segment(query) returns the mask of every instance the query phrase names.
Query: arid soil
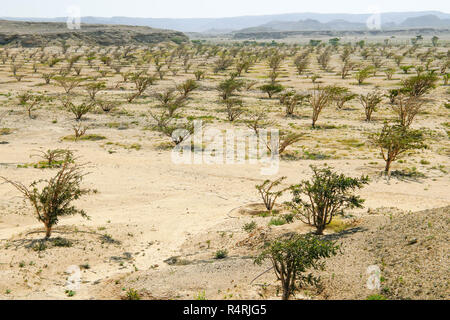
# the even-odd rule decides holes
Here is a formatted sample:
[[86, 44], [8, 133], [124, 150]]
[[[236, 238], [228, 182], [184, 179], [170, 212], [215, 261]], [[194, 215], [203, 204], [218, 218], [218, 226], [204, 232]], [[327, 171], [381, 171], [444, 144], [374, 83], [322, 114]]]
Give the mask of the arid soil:
[[[230, 124], [218, 100], [217, 84], [230, 72], [212, 73], [215, 59], [196, 55], [188, 72], [183, 71], [182, 59], [176, 59], [177, 75], [168, 72], [139, 98], [128, 104], [126, 97], [135, 88], [98, 59], [103, 54], [113, 52], [116, 48], [80, 47], [78, 52], [97, 51], [97, 58], [91, 68], [83, 58], [76, 64], [82, 67], [81, 75], [88, 84], [95, 74], [107, 87], [98, 94], [100, 98], [120, 101], [122, 105], [109, 113], [96, 109], [85, 116], [80, 123], [88, 127], [87, 134], [96, 135], [99, 139], [72, 141], [63, 138], [73, 134], [74, 116], [63, 108], [58, 98], [65, 91], [54, 81], [46, 85], [40, 73], [59, 70], [67, 62], [61, 61], [52, 69], [42, 64], [34, 74], [28, 54], [38, 49], [9, 49], [23, 65], [19, 72], [25, 76], [19, 83], [12, 75], [10, 58], [0, 66], [0, 147], [0, 176], [27, 184], [53, 176], [58, 169], [37, 169], [32, 166], [40, 160], [31, 156], [40, 151], [59, 148], [73, 150], [81, 163], [87, 163], [84, 185], [98, 191], [75, 202], [91, 216], [89, 220], [76, 216], [63, 218], [55, 229], [51, 241], [43, 242], [44, 228], [35, 218], [31, 207], [10, 184], [0, 182], [0, 299], [119, 299], [129, 297], [130, 290], [136, 290], [142, 299], [280, 299], [278, 283], [267, 265], [255, 266], [252, 261], [264, 242], [289, 232], [307, 233], [313, 229], [299, 221], [281, 226], [268, 226], [273, 217], [260, 215], [261, 200], [255, 186], [265, 180], [286, 176], [284, 188], [311, 177], [310, 165], [330, 165], [337, 171], [353, 176], [369, 175], [372, 182], [358, 193], [366, 200], [363, 209], [348, 210], [339, 222], [327, 229], [325, 234], [342, 245], [342, 253], [328, 261], [321, 288], [306, 288], [297, 295], [297, 299], [364, 299], [376, 293], [390, 299], [449, 299], [448, 254], [450, 142], [449, 131], [448, 86], [439, 85], [427, 97], [426, 109], [418, 115], [412, 127], [429, 129], [428, 149], [410, 152], [393, 164], [394, 176], [388, 181], [380, 175], [385, 166], [379, 151], [368, 143], [367, 135], [381, 128], [385, 119], [395, 119], [386, 99], [370, 123], [364, 122], [364, 112], [358, 99], [351, 100], [341, 111], [332, 105], [324, 109], [318, 121], [319, 129], [311, 130], [311, 107], [298, 108], [294, 117], [286, 117], [278, 99], [270, 99], [257, 88], [267, 80], [268, 69], [266, 59], [260, 61], [242, 76], [259, 84], [239, 93], [247, 110], [268, 107], [270, 119], [276, 120], [276, 127], [304, 133], [302, 140], [290, 147], [281, 159], [279, 172], [271, 177], [261, 175], [261, 164], [176, 164], [171, 161], [171, 140], [153, 129], [154, 121], [149, 115], [149, 110], [158, 110], [157, 103], [152, 95], [187, 79], [194, 79], [192, 72], [199, 67], [208, 71], [182, 110], [180, 117], [203, 120], [205, 125], [221, 130], [246, 129], [243, 118]], [[314, 87], [308, 74], [321, 74], [320, 85], [340, 84], [357, 94], [396, 88], [401, 79], [409, 76], [398, 70], [389, 82], [381, 71], [359, 86], [351, 75], [343, 80], [336, 72], [340, 63], [337, 51], [332, 60], [335, 72], [320, 71], [314, 55], [306, 75], [297, 75], [290, 56], [282, 65], [280, 83], [298, 90], [308, 90]], [[18, 101], [18, 95], [28, 90], [54, 98], [34, 111], [31, 119]], [[367, 267], [378, 265], [383, 273], [381, 290], [367, 290]], [[77, 289], [68, 290], [67, 282], [73, 275], [71, 265], [81, 269], [81, 283]], [[74, 101], [82, 101], [88, 97], [82, 86], [73, 90]], [[133, 71], [141, 67], [124, 60], [124, 71]], [[215, 259], [217, 251], [227, 249], [226, 259]], [[254, 220], [256, 228], [248, 232], [242, 228]], [[278, 202], [288, 201], [292, 196], [287, 191]], [[407, 57], [403, 64], [416, 64], [416, 58]], [[46, 52], [59, 54], [60, 48], [48, 47]], [[135, 55], [140, 56], [145, 48], [134, 48]], [[105, 76], [100, 76], [96, 68], [109, 71]], [[154, 74], [154, 63], [145, 65]], [[76, 55], [74, 46], [67, 52]], [[449, 48], [439, 47], [444, 54]]]

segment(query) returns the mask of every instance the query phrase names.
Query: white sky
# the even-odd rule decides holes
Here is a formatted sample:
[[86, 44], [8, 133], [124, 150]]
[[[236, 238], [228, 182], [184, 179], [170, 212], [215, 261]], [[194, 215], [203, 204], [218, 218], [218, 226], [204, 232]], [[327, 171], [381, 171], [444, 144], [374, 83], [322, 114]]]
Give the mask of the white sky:
[[450, 13], [450, 1], [442, 0], [378, 0], [374, 1], [356, 0], [318, 0], [314, 1], [294, 0], [11, 0], [0, 0], [0, 17], [60, 17], [68, 15], [68, 11], [71, 6], [79, 6], [82, 16], [94, 16], [107, 17], [116, 16], [160, 18], [187, 18], [210, 17], [225, 17], [247, 15], [253, 15], [306, 12], [331, 13], [372, 13], [377, 9], [381, 12], [417, 11], [434, 10]]

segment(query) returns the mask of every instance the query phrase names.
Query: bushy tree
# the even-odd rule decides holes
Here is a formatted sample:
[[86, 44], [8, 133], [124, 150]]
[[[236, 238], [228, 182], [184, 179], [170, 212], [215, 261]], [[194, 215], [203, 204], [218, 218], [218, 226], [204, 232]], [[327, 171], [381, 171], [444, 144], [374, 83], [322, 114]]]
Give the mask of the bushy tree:
[[[2, 177], [4, 181], [12, 185], [29, 201], [33, 208], [37, 219], [44, 224], [46, 232], [45, 237], [47, 240], [51, 235], [52, 229], [59, 221], [60, 217], [79, 214], [83, 217], [89, 218], [84, 210], [77, 209], [72, 203], [85, 195], [90, 194], [92, 190], [83, 188], [80, 186], [85, 175], [82, 172], [82, 166], [65, 161], [61, 168], [55, 176], [48, 180], [40, 180], [34, 182], [28, 187], [21, 183], [12, 181], [6, 178]], [[45, 185], [41, 188], [38, 188], [41, 184]]]
[[128, 100], [129, 103], [133, 102], [136, 98], [140, 97], [149, 86], [154, 84], [156, 80], [156, 76], [148, 76], [138, 73], [133, 75], [132, 75], [131, 79], [134, 83], [136, 92], [133, 93], [129, 95]]
[[330, 224], [336, 215], [343, 215], [345, 209], [352, 208], [362, 208], [364, 200], [355, 194], [356, 190], [361, 188], [370, 182], [368, 176], [363, 176], [359, 178], [352, 178], [335, 172], [329, 167], [319, 168], [315, 166], [311, 166], [313, 173], [311, 180], [303, 180], [300, 184], [292, 186], [291, 189], [293, 196], [292, 200], [287, 204], [298, 217], [305, 223], [314, 226], [318, 235], [322, 235], [326, 226]]
[[252, 129], [255, 134], [258, 135], [261, 129], [265, 129], [275, 124], [275, 121], [271, 120], [268, 120], [268, 110], [256, 110], [248, 112], [248, 118], [245, 122], [248, 128]]
[[261, 265], [264, 261], [268, 260], [272, 263], [273, 269], [278, 279], [281, 283], [282, 291], [282, 300], [287, 300], [301, 288], [306, 285], [318, 285], [320, 281], [320, 277], [315, 277], [312, 273], [306, 274], [309, 270], [324, 270], [325, 266], [323, 260], [337, 254], [339, 250], [339, 246], [330, 241], [322, 240], [315, 236], [309, 235], [294, 235], [288, 238], [274, 240], [266, 245], [263, 251], [255, 260], [255, 264]]
[[346, 103], [354, 99], [357, 95], [351, 92], [348, 88], [344, 87], [334, 86], [330, 86], [328, 90], [330, 91], [331, 99], [335, 102], [336, 106], [338, 109], [342, 109]]
[[369, 122], [371, 121], [373, 112], [375, 112], [377, 107], [382, 101], [382, 94], [378, 92], [374, 92], [365, 94], [366, 95], [360, 94], [359, 97], [360, 101], [363, 106], [365, 111], [366, 121]]
[[181, 95], [177, 95], [175, 90], [174, 88], [170, 88], [165, 90], [165, 91], [161, 93], [157, 93], [155, 96], [160, 103], [160, 105], [159, 106], [165, 110], [170, 118], [174, 117], [176, 112], [180, 109], [186, 106], [186, 99], [183, 92]]
[[77, 77], [58, 76], [53, 78], [65, 91], [67, 95], [68, 94], [74, 89], [81, 85], [81, 84], [84, 80], [84, 79]]
[[156, 121], [155, 129], [160, 132], [164, 135], [170, 138], [175, 145], [179, 145], [192, 135], [194, 131], [194, 126], [192, 122], [182, 123], [174, 123], [175, 119], [172, 117], [168, 116], [166, 112], [164, 112], [157, 114], [150, 112], [151, 117]]
[[[301, 138], [305, 135], [302, 133], [298, 133], [287, 131], [280, 131], [278, 137], [279, 138], [278, 145], [278, 155], [282, 155], [290, 145], [292, 145], [301, 140]], [[267, 140], [266, 145], [269, 152], [273, 152], [272, 147], [272, 142], [270, 139], [272, 139], [272, 135], [270, 133], [269, 137], [271, 138]]]
[[294, 59], [294, 64], [299, 75], [301, 75], [305, 72], [309, 65], [309, 52], [307, 52], [303, 54], [298, 56]]
[[61, 167], [64, 162], [72, 162], [73, 160], [73, 153], [71, 150], [63, 149], [56, 149], [50, 150], [45, 151], [38, 150], [37, 153], [30, 156], [32, 157], [36, 156], [42, 159], [45, 163], [47, 167], [52, 168], [57, 167]]
[[284, 90], [284, 86], [278, 83], [268, 83], [266, 84], [261, 86], [260, 89], [262, 91], [266, 93], [267, 93], [268, 97], [271, 98], [276, 94], [281, 92]]
[[230, 78], [223, 81], [219, 84], [218, 89], [219, 90], [220, 96], [223, 100], [227, 100], [227, 99], [232, 96], [237, 92], [235, 91], [239, 91], [243, 88], [245, 84], [242, 80], [238, 80], [233, 78]]
[[370, 135], [369, 139], [374, 146], [380, 149], [382, 156], [386, 163], [385, 170], [385, 174], [389, 176], [391, 165], [401, 155], [407, 151], [426, 148], [424, 135], [421, 130], [413, 130], [401, 125], [396, 124], [392, 125], [385, 123], [381, 131]]
[[95, 100], [97, 93], [98, 93], [106, 88], [106, 86], [104, 82], [93, 82], [95, 83], [90, 83], [85, 86], [85, 89], [89, 96], [91, 100]]
[[197, 89], [199, 86], [196, 81], [192, 80], [193, 79], [189, 79], [185, 81], [177, 86], [178, 91], [182, 94], [183, 98], [188, 98], [189, 94], [193, 91]]
[[88, 113], [93, 109], [94, 105], [93, 103], [81, 102], [83, 103], [78, 104], [71, 102], [67, 102], [67, 110], [74, 114], [75, 118], [76, 121], [80, 121], [84, 115]]
[[316, 127], [316, 123], [322, 110], [330, 104], [332, 100], [333, 94], [332, 90], [329, 90], [329, 87], [326, 87], [322, 88], [318, 85], [312, 92], [309, 96], [309, 103], [311, 106], [313, 111], [312, 116], [312, 127], [314, 128]]
[[417, 115], [422, 109], [424, 102], [420, 99], [415, 96], [412, 96], [408, 94], [403, 94], [401, 93], [393, 98], [393, 102], [390, 106], [393, 111], [397, 114], [399, 122], [402, 126], [409, 127]]
[[355, 77], [358, 82], [359, 85], [362, 85], [366, 79], [370, 78], [373, 72], [373, 67], [369, 66], [362, 69], [357, 72], [356, 71]]
[[231, 122], [235, 121], [236, 120], [243, 114], [245, 110], [243, 108], [243, 101], [240, 99], [233, 98], [229, 98], [221, 102], [225, 105], [225, 109], [227, 114], [227, 119]]
[[19, 104], [25, 108], [30, 119], [34, 118], [32, 117], [32, 111], [36, 110], [45, 99], [46, 98], [42, 95], [33, 94], [29, 92], [25, 92], [25, 93], [19, 95]]
[[414, 97], [420, 97], [424, 95], [429, 92], [436, 87], [436, 83], [438, 79], [437, 75], [433, 73], [427, 73], [429, 74], [424, 74], [408, 78], [402, 81], [403, 89], [407, 92]]
[[286, 112], [286, 116], [293, 116], [295, 112], [296, 108], [302, 106], [302, 105], [308, 97], [308, 95], [306, 94], [297, 93], [295, 90], [290, 90], [280, 95], [280, 102], [285, 108]]

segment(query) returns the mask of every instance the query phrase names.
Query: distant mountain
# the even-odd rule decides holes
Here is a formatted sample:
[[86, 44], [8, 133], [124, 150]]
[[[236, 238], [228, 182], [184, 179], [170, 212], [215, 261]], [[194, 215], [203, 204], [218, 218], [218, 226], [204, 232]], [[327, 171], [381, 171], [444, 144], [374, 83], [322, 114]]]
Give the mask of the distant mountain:
[[[101, 17], [83, 17], [82, 22], [88, 24], [111, 24], [141, 26], [146, 26], [156, 28], [176, 30], [184, 32], [206, 32], [210, 30], [222, 30], [225, 32], [242, 29], [256, 27], [275, 22], [279, 23], [283, 22], [296, 23], [302, 20], [314, 20], [322, 24], [333, 23], [340, 25], [349, 23], [364, 24], [372, 14], [331, 14], [309, 13], [292, 13], [290, 14], [248, 16], [221, 18], [203, 18], [181, 19], [162, 19], [148, 18], [114, 17], [109, 18]], [[381, 13], [381, 23], [384, 25], [393, 25], [397, 26], [411, 18], [415, 18], [429, 15], [433, 15], [441, 19], [450, 19], [450, 14], [437, 11], [424, 11], [420, 12], [403, 12]], [[67, 20], [64, 17], [54, 18], [5, 18], [1, 19], [25, 21], [52, 22], [63, 22]], [[352, 25], [347, 25], [347, 27], [355, 27]]]
[[[255, 27], [242, 29], [234, 32], [235, 33], [245, 33], [268, 32], [279, 32], [302, 31], [345, 31], [368, 30], [366, 23], [349, 22], [345, 20], [339, 19], [324, 23], [311, 19], [295, 21], [286, 22], [282, 21], [274, 21]], [[406, 20], [399, 24], [393, 22], [385, 23], [381, 25], [383, 29], [414, 28], [441, 28], [450, 27], [450, 19], [441, 19], [435, 15], [425, 15], [423, 16], [407, 18]]]
[[156, 29], [147, 27], [137, 26], [108, 25], [94, 24], [82, 25], [80, 30], [70, 30], [65, 23], [43, 22], [29, 22], [0, 20], [0, 45], [19, 44], [25, 47], [33, 47], [52, 44], [67, 40], [77, 42], [81, 41], [95, 45], [115, 45], [138, 44], [150, 44], [168, 41], [172, 41], [177, 43], [190, 41], [184, 33], [176, 31]]
[[243, 29], [235, 32], [243, 32], [247, 33], [256, 32], [262, 32], [285, 31], [308, 31], [335, 30], [344, 31], [359, 30], [363, 30], [367, 29], [366, 24], [362, 23], [358, 23], [350, 22], [343, 20], [334, 20], [326, 23], [322, 23], [316, 20], [309, 19], [305, 20], [301, 20], [296, 22], [285, 22], [275, 21], [256, 27]]
[[412, 28], [419, 27], [428, 27], [437, 28], [450, 27], [450, 19], [442, 19], [435, 15], [424, 15], [426, 16], [414, 17], [406, 19], [403, 23], [400, 24], [401, 27], [408, 27]]

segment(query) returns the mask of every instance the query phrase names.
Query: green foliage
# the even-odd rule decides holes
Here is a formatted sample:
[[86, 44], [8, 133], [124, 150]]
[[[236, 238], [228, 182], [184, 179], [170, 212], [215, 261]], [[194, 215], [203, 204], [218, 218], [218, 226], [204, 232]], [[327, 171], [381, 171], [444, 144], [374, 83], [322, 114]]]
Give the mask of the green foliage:
[[334, 243], [329, 241], [321, 240], [317, 237], [312, 235], [295, 235], [290, 238], [275, 240], [267, 244], [265, 248], [262, 252], [255, 260], [256, 264], [261, 265], [266, 260], [270, 260], [273, 265], [275, 273], [282, 286], [283, 296], [283, 300], [287, 300], [299, 289], [306, 285], [318, 285], [321, 279], [310, 273], [306, 275], [307, 270], [324, 270], [324, 264], [322, 259], [330, 257], [338, 253], [339, 247]]
[[239, 118], [244, 112], [243, 105], [243, 101], [239, 99], [233, 98], [227, 98], [226, 100], [220, 101], [225, 105], [225, 109], [227, 113], [227, 119], [232, 122]]
[[411, 77], [406, 79], [402, 81], [403, 90], [409, 94], [414, 97], [420, 97], [430, 91], [436, 87], [436, 83], [438, 80], [438, 76], [433, 73], [427, 73], [429, 74], [424, 74]]
[[368, 66], [356, 72], [355, 77], [358, 82], [359, 85], [362, 85], [366, 79], [368, 79], [373, 73], [373, 68], [372, 66]]
[[199, 300], [199, 301], [203, 300], [207, 300], [206, 297], [206, 292], [204, 291], [200, 292], [194, 297], [195, 300]]
[[31, 155], [31, 157], [36, 156], [40, 157], [43, 161], [37, 164], [39, 168], [59, 168], [66, 162], [73, 163], [73, 153], [71, 150], [63, 149], [54, 149], [52, 150], [42, 151], [38, 151], [38, 154]]
[[[25, 199], [28, 200], [34, 209], [36, 218], [45, 225], [46, 231], [46, 238], [50, 237], [53, 226], [57, 224], [61, 216], [74, 215], [79, 214], [86, 219], [88, 217], [84, 210], [81, 210], [72, 205], [73, 201], [78, 199], [85, 195], [90, 194], [92, 190], [81, 188], [81, 183], [84, 176], [81, 171], [81, 167], [77, 165], [65, 162], [55, 176], [48, 180], [44, 180], [34, 181], [28, 188], [21, 183], [12, 181], [2, 177], [4, 181], [14, 186], [18, 191], [22, 193]], [[45, 185], [41, 188], [37, 187], [41, 184]]]
[[131, 81], [134, 83], [136, 92], [129, 95], [128, 100], [129, 103], [133, 102], [136, 98], [140, 97], [149, 86], [154, 84], [156, 80], [156, 78], [153, 74], [153, 76], [142, 75], [142, 73], [137, 72], [139, 73], [135, 73], [130, 76]]
[[317, 40], [311, 39], [309, 43], [309, 45], [315, 47], [319, 45], [322, 41], [323, 40]]
[[179, 145], [193, 134], [194, 130], [194, 124], [190, 121], [186, 123], [174, 123], [174, 118], [169, 116], [166, 111], [160, 114], [155, 114], [150, 112], [151, 117], [156, 121], [156, 126], [155, 124], [154, 129], [160, 132], [168, 137], [172, 139], [172, 140], [175, 145]]
[[59, 237], [58, 237], [51, 240], [52, 244], [57, 247], [72, 247], [73, 243], [69, 240]]
[[264, 181], [261, 185], [256, 185], [256, 188], [260, 194], [266, 208], [271, 213], [275, 205], [276, 201], [285, 191], [290, 188], [284, 188], [277, 190], [274, 189], [278, 188], [287, 177], [282, 177], [274, 181], [268, 180]]
[[65, 292], [68, 297], [72, 297], [76, 295], [76, 292], [71, 290], [66, 290]]
[[177, 86], [177, 88], [184, 98], [187, 98], [192, 91], [193, 91], [200, 87], [199, 86], [195, 80], [189, 79]]
[[291, 190], [293, 197], [291, 201], [286, 203], [291, 209], [293, 213], [299, 216], [304, 223], [314, 226], [317, 234], [322, 235], [326, 226], [330, 224], [336, 215], [343, 215], [345, 209], [352, 208], [361, 208], [365, 200], [354, 194], [354, 192], [370, 182], [368, 176], [363, 176], [359, 178], [352, 178], [335, 172], [329, 167], [319, 168], [315, 166], [310, 166], [313, 172], [313, 176], [311, 180], [303, 180], [300, 184], [292, 186]]
[[408, 74], [408, 71], [413, 68], [415, 67], [411, 65], [407, 65], [405, 66], [400, 66], [400, 69], [405, 73], [403, 74]]
[[401, 125], [390, 125], [386, 122], [380, 132], [370, 135], [369, 138], [372, 144], [380, 149], [383, 158], [386, 162], [385, 173], [389, 174], [391, 165], [400, 155], [410, 150], [427, 148], [424, 142], [424, 133], [420, 130], [414, 130]]
[[237, 80], [233, 78], [229, 78], [221, 82], [218, 87], [219, 92], [222, 99], [225, 100], [234, 95], [236, 91], [240, 91], [245, 85], [245, 82], [241, 80]]
[[262, 85], [260, 88], [260, 90], [268, 94], [269, 98], [270, 98], [274, 97], [272, 96], [283, 91], [284, 90], [284, 86], [280, 84], [276, 83], [267, 83], [269, 84]]
[[243, 230], [249, 233], [256, 229], [257, 225], [255, 221], [251, 221], [253, 222], [247, 223], [243, 226]]
[[81, 85], [81, 84], [84, 80], [84, 79], [77, 77], [58, 76], [53, 78], [65, 91], [68, 94], [74, 89]]
[[47, 98], [42, 95], [31, 94], [30, 92], [26, 92], [18, 96], [19, 100], [19, 104], [25, 108], [28, 114], [29, 118], [33, 118], [31, 112], [39, 107], [39, 106], [43, 101], [48, 100]]
[[368, 93], [365, 95], [359, 95], [359, 97], [360, 101], [364, 108], [366, 117], [366, 121], [369, 122], [371, 121], [373, 112], [375, 112], [377, 107], [382, 101], [382, 94], [378, 92], [371, 92], [373, 93]]
[[329, 90], [331, 97], [331, 99], [335, 102], [338, 109], [342, 109], [346, 103], [354, 99], [357, 95], [352, 93], [348, 88], [337, 86], [332, 86], [327, 90]]
[[374, 295], [369, 295], [367, 298], [367, 300], [387, 300], [387, 299], [384, 295], [378, 294], [372, 294]]
[[294, 115], [295, 109], [300, 106], [302, 106], [304, 102], [309, 96], [310, 95], [297, 93], [295, 90], [290, 90], [288, 91], [283, 93], [280, 97], [280, 103], [285, 106], [286, 114], [286, 116], [290, 116]]
[[93, 82], [95, 83], [90, 83], [85, 86], [85, 90], [87, 91], [89, 96], [92, 99], [90, 100], [95, 100], [96, 94], [102, 90], [103, 90], [107, 87], [106, 86], [104, 82]]
[[141, 300], [140, 294], [139, 294], [137, 290], [130, 288], [129, 288], [126, 293], [126, 300]]
[[228, 251], [225, 249], [221, 249], [223, 250], [218, 250], [215, 254], [215, 259], [219, 259], [218, 260], [227, 258], [228, 256]]
[[74, 114], [75, 118], [76, 121], [80, 121], [84, 115], [88, 113], [93, 109], [94, 105], [93, 103], [87, 103], [75, 104], [71, 102], [67, 102], [66, 106], [68, 110], [69, 111]]

